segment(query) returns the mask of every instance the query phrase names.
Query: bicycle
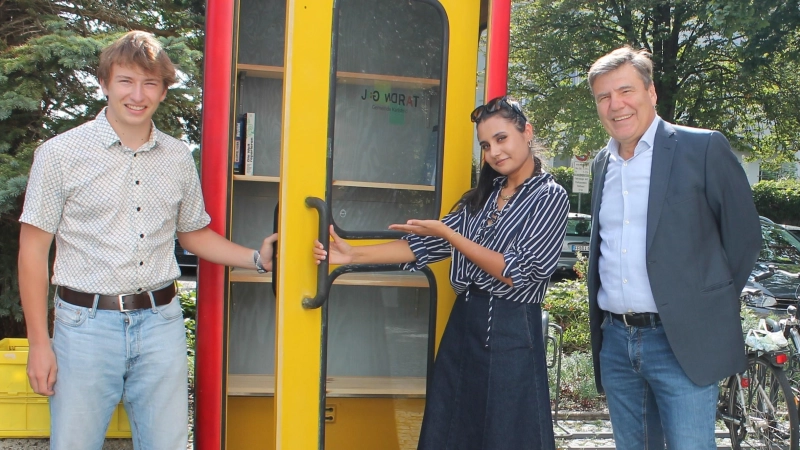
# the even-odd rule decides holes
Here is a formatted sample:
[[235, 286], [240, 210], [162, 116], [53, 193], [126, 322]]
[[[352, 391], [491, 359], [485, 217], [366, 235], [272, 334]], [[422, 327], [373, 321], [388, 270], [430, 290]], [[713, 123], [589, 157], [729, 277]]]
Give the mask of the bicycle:
[[[771, 323], [773, 331], [782, 331], [789, 344], [789, 362], [785, 369], [796, 398], [800, 398], [800, 321], [798, 318], [798, 307], [795, 305], [789, 305], [786, 310], [786, 317], [782, 319], [777, 323]], [[770, 265], [767, 271], [755, 277], [757, 282], [777, 274], [780, 274], [789, 278], [800, 279], [800, 272], [794, 273], [776, 268]], [[795, 292], [795, 298], [800, 302], [800, 283]]]
[[790, 358], [790, 349], [782, 349], [771, 351], [757, 350], [747, 345], [746, 349], [748, 363], [747, 370], [721, 381], [717, 415], [726, 423], [731, 441], [731, 447], [735, 450], [758, 447], [770, 449], [797, 450], [800, 443], [800, 432], [798, 422], [797, 398], [784, 370]]

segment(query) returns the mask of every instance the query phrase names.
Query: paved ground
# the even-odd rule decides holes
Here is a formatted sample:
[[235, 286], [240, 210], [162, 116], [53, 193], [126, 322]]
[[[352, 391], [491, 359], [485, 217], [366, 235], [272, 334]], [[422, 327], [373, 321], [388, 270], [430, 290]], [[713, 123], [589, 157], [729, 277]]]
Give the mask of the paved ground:
[[[614, 442], [612, 437], [610, 423], [602, 413], [596, 414], [586, 414], [579, 420], [557, 420], [555, 429], [557, 448], [561, 450], [572, 449], [597, 450], [615, 449]], [[7, 450], [44, 450], [49, 448], [47, 440], [27, 439], [0, 439], [0, 449]], [[122, 439], [108, 439], [102, 450], [132, 450], [132, 444], [130, 440]], [[717, 429], [717, 442], [719, 450], [731, 449], [730, 442], [726, 437], [726, 430]], [[191, 443], [187, 450], [192, 450]]]
[[[615, 449], [610, 422], [606, 419], [595, 419], [593, 420], [566, 420], [558, 421], [555, 428], [557, 448], [562, 449], [607, 450], [608, 449]], [[716, 429], [717, 439], [717, 446], [718, 450], [730, 450], [731, 446], [730, 441], [727, 437], [727, 430], [723, 428]]]
[[[7, 450], [49, 450], [49, 440], [45, 439], [0, 439], [0, 449]], [[103, 450], [133, 450], [132, 441], [128, 439], [108, 439], [103, 447]]]

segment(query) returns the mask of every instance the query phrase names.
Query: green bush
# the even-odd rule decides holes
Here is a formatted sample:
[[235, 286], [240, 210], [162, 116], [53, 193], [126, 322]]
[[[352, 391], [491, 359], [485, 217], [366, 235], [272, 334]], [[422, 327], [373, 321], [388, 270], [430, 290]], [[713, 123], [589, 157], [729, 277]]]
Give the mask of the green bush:
[[[605, 405], [604, 397], [596, 391], [595, 384], [592, 357], [590, 352], [576, 352], [562, 357], [561, 366], [559, 409], [564, 410], [590, 410], [603, 409]], [[548, 370], [548, 375], [551, 400], [555, 401], [557, 370], [553, 369]]]
[[590, 351], [590, 335], [588, 301], [588, 291], [585, 276], [588, 262], [585, 257], [579, 254], [575, 269], [578, 278], [574, 280], [565, 280], [556, 283], [548, 289], [544, 301], [543, 308], [549, 312], [551, 322], [557, 323], [564, 330], [563, 341], [563, 351], [567, 353], [585, 351]]
[[785, 224], [800, 225], [800, 180], [788, 179], [774, 181], [770, 180], [760, 181], [752, 186], [754, 201], [759, 214], [770, 219], [775, 222]]
[[194, 377], [194, 367], [196, 335], [196, 290], [186, 290], [180, 289], [180, 282], [178, 282], [179, 290], [178, 296], [183, 310], [187, 347], [187, 353], [189, 369], [189, 378], [191, 383]]

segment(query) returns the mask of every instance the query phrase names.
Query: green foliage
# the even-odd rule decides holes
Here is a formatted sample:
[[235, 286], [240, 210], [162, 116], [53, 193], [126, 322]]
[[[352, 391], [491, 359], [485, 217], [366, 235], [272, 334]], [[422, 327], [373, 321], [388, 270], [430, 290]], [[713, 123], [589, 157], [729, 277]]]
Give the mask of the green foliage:
[[[553, 167], [548, 169], [548, 172], [552, 174], [556, 182], [566, 189], [570, 204], [570, 212], [580, 212], [586, 214], [590, 214], [591, 210], [591, 182], [589, 188], [590, 190], [588, 194], [581, 194], [573, 193], [572, 189], [573, 173], [573, 168], [569, 167]], [[580, 206], [579, 203], [579, 196], [580, 198]]]
[[578, 260], [574, 269], [577, 275], [577, 279], [559, 281], [549, 288], [545, 296], [543, 308], [549, 312], [551, 321], [562, 327], [564, 333], [563, 338], [563, 352], [568, 353], [590, 350], [590, 336], [588, 302], [588, 290], [585, 276], [588, 262], [584, 255], [578, 254]]
[[[604, 397], [597, 392], [595, 384], [592, 356], [590, 352], [576, 352], [563, 356], [561, 364], [560, 409], [573, 410], [595, 410], [604, 409]], [[548, 370], [548, 375], [551, 400], [555, 400], [557, 376], [557, 370]]]
[[779, 180], [777, 181], [760, 181], [752, 186], [754, 201], [759, 214], [770, 219], [775, 222], [785, 224], [800, 225], [800, 180]]
[[586, 75], [590, 66], [598, 57], [624, 44], [647, 49], [653, 54], [655, 87], [658, 97], [657, 111], [663, 119], [680, 124], [720, 130], [728, 137], [734, 147], [769, 164], [779, 165], [795, 159], [794, 155], [800, 148], [800, 114], [795, 105], [800, 93], [800, 12], [797, 0], [767, 0], [756, 2], [749, 0], [642, 0], [631, 2], [588, 2], [576, 0], [533, 0], [516, 3], [513, 13], [509, 71], [509, 93], [526, 102], [537, 137], [553, 151], [564, 155], [594, 153], [605, 146], [608, 138], [598, 119]]
[[179, 289], [178, 296], [183, 310], [184, 322], [186, 330], [187, 345], [188, 349], [188, 354], [190, 358], [194, 358], [195, 352], [196, 314], [196, 290], [187, 290]]
[[181, 288], [180, 282], [178, 282], [178, 295], [183, 311], [187, 348], [188, 367], [190, 388], [193, 386], [195, 365], [196, 335], [196, 289], [186, 290]]
[[[742, 306], [740, 313], [742, 320], [742, 331], [745, 338], [750, 329], [759, 329], [759, 322], [762, 317], [755, 313], [753, 309], [748, 307]], [[775, 317], [772, 319], [777, 321]]]
[[0, 16], [9, 19], [0, 22], [0, 327], [18, 334], [21, 311], [19, 306], [16, 267], [20, 216], [25, 187], [35, 148], [49, 138], [92, 119], [106, 105], [94, 76], [100, 50], [126, 31], [134, 29], [149, 31], [158, 36], [171, 58], [180, 68], [180, 83], [172, 89], [154, 117], [157, 127], [190, 143], [199, 143], [204, 1], [196, 0], [89, 0], [77, 4], [47, 0], [11, 0], [0, 3]]

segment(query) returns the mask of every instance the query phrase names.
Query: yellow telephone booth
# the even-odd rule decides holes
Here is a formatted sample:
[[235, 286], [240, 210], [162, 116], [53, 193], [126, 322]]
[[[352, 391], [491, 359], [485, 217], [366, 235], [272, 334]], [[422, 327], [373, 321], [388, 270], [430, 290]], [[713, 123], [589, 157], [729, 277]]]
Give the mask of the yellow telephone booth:
[[[490, 55], [495, 42], [507, 44], [510, 0], [243, 0], [208, 0], [203, 110], [202, 177], [207, 207], [216, 230], [243, 245], [258, 249], [261, 239], [274, 230], [280, 233], [273, 273], [262, 274], [200, 263], [197, 324], [195, 449], [413, 449], [417, 446], [428, 378], [437, 344], [455, 297], [448, 280], [449, 262], [438, 263], [421, 272], [403, 272], [396, 266], [316, 266], [312, 257], [312, 240], [327, 242], [329, 224], [354, 246], [399, 237], [386, 226], [413, 218], [440, 218], [470, 186], [474, 130], [468, 115], [475, 106], [480, 36], [493, 16], [500, 18], [489, 37]], [[491, 95], [505, 93], [505, 76], [501, 76]]]

